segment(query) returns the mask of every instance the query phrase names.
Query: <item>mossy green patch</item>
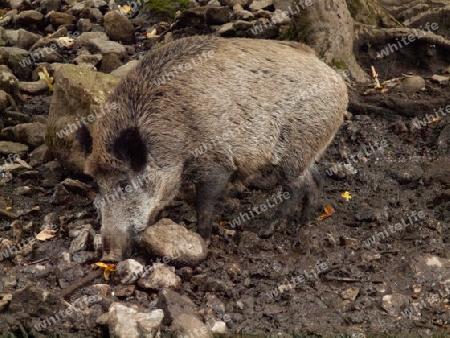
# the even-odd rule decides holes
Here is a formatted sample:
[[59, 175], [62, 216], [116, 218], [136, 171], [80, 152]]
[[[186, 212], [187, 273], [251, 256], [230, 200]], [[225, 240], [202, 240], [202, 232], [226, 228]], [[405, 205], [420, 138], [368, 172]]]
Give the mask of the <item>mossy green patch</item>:
[[175, 1], [171, 0], [148, 0], [144, 2], [150, 11], [154, 13], [165, 17], [168, 19], [173, 19], [177, 11], [187, 9], [189, 5], [189, 0], [179, 0]]

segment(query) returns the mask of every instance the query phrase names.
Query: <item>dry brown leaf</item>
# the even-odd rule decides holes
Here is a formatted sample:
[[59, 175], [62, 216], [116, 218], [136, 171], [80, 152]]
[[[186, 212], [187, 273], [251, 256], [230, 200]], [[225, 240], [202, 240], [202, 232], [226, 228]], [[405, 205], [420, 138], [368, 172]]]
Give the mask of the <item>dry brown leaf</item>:
[[335, 213], [335, 209], [332, 207], [328, 205], [324, 205], [323, 210], [324, 208], [324, 213], [320, 215], [317, 219], [317, 220], [321, 221], [326, 218], [330, 217], [331, 215]]
[[41, 241], [46, 241], [46, 240], [54, 238], [56, 234], [56, 232], [55, 230], [45, 229], [46, 230], [42, 230], [39, 234], [36, 235], [36, 239], [40, 240]]

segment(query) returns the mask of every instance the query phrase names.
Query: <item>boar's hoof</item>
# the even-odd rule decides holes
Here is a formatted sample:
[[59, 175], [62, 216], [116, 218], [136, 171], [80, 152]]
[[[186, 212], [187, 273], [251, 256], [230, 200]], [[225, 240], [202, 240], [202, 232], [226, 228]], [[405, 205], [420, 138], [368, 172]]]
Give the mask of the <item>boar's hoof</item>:
[[275, 232], [276, 229], [281, 228], [285, 228], [286, 224], [286, 220], [283, 218], [275, 218], [270, 221], [270, 222], [268, 226], [263, 228], [260, 232], [259, 237], [263, 239], [267, 239], [271, 237]]

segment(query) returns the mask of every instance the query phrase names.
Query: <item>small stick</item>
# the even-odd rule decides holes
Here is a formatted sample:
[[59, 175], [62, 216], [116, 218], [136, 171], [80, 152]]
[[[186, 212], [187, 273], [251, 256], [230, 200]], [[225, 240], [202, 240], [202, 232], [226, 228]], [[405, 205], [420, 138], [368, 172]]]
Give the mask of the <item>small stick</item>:
[[101, 269], [99, 269], [89, 273], [89, 274], [77, 281], [72, 285], [63, 290], [61, 295], [64, 298], [83, 286], [84, 285], [93, 280], [101, 276], [102, 276], [103, 272]]
[[16, 219], [20, 216], [15, 213], [11, 212], [1, 209], [0, 210], [0, 216], [5, 216], [9, 218]]

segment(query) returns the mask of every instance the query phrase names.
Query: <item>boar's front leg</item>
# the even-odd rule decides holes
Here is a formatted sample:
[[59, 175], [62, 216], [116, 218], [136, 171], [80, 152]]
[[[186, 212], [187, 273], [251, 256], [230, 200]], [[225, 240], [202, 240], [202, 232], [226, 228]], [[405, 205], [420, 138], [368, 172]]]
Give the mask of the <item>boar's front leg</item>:
[[197, 221], [197, 231], [207, 243], [208, 246], [212, 232], [212, 219], [217, 202], [223, 194], [232, 172], [232, 171], [218, 164], [213, 164], [215, 165], [208, 164], [198, 176], [196, 184], [196, 199]]

